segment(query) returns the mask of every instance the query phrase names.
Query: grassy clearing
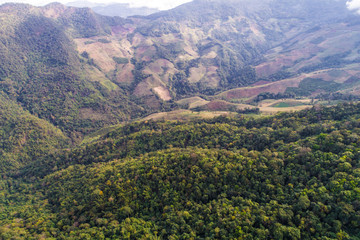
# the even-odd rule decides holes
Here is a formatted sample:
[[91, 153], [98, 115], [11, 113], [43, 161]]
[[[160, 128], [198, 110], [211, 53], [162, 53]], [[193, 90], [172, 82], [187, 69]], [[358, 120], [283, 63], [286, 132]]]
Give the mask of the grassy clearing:
[[198, 97], [194, 97], [182, 99], [176, 102], [180, 105], [188, 105], [188, 109], [190, 109], [205, 105], [209, 103], [210, 102], [202, 98], [197, 96]]
[[101, 137], [112, 131], [113, 131], [118, 128], [122, 127], [125, 124], [116, 124], [118, 125], [114, 125], [100, 129], [100, 130], [90, 134], [84, 137], [84, 138], [80, 145], [85, 145], [96, 141]]
[[212, 118], [225, 115], [226, 116], [233, 116], [237, 114], [229, 112], [223, 111], [209, 111], [193, 112], [195, 111], [180, 109], [182, 110], [177, 110], [169, 112], [163, 112], [152, 114], [142, 119], [141, 120], [141, 121], [152, 120], [189, 120], [207, 118]]
[[289, 102], [283, 102], [277, 103], [273, 105], [272, 106], [272, 107], [279, 108], [286, 108], [293, 107], [302, 106], [305, 104], [301, 102], [291, 101], [287, 101]]

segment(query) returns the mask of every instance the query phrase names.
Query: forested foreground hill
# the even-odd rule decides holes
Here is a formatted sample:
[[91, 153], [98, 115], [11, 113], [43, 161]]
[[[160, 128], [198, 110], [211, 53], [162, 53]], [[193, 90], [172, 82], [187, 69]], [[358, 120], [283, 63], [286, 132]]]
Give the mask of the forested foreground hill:
[[0, 200], [0, 235], [2, 239], [360, 239], [360, 104], [343, 104], [329, 108], [315, 108], [295, 113], [285, 113], [270, 117], [246, 118], [240, 116], [235, 118], [222, 117], [210, 120], [200, 120], [188, 122], [149, 121], [116, 127], [73, 149], [63, 150], [32, 162], [16, 171], [3, 174], [0, 184], [1, 191]]

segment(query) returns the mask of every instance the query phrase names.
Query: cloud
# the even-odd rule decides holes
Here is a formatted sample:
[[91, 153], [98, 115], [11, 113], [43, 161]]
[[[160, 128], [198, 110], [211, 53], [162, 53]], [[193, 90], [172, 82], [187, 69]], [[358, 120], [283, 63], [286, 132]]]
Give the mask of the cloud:
[[348, 1], [346, 4], [349, 10], [356, 11], [359, 15], [360, 13], [360, 0], [350, 0], [352, 1]]

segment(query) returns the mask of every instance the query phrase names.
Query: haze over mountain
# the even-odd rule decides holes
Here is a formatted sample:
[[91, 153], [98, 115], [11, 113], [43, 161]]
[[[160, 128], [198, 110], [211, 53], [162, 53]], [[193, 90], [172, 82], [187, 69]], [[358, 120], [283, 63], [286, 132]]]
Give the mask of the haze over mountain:
[[129, 3], [118, 3], [108, 4], [100, 3], [96, 3], [85, 1], [79, 1], [75, 2], [71, 2], [66, 4], [68, 6], [84, 8], [82, 7], [89, 7], [95, 12], [102, 15], [109, 16], [119, 16], [125, 18], [129, 16], [140, 15], [145, 16], [161, 11], [159, 10], [154, 8], [140, 7], [131, 7]]
[[[157, 111], [176, 108], [175, 101], [188, 97], [208, 96], [217, 95], [212, 98], [247, 103], [261, 93], [282, 94], [304, 96], [338, 92], [342, 94], [359, 95], [359, 17], [347, 9], [346, 1], [321, 0], [316, 2], [305, 0], [291, 2], [279, 0], [259, 1], [209, 1], [197, 0], [168, 11], [164, 11], [145, 17], [138, 16], [126, 19], [105, 17], [85, 8], [66, 7], [60, 4], [51, 4], [44, 7], [16, 4], [5, 4], [0, 7], [2, 17], [1, 48], [2, 62], [0, 66], [1, 89], [4, 93], [31, 113], [54, 124], [63, 130], [81, 133], [93, 130], [105, 124], [114, 123]], [[249, 92], [238, 87], [254, 86]], [[314, 83], [310, 90], [306, 86], [307, 80]], [[65, 106], [59, 110], [58, 104]]]
[[[359, 173], [360, 131], [360, 104], [346, 103], [328, 108], [317, 105], [307, 110], [264, 117], [253, 114], [305, 109], [318, 102], [329, 104], [360, 99], [360, 19], [355, 6], [344, 0], [196, 0], [167, 11], [161, 11], [147, 16], [111, 17], [98, 14], [90, 8], [77, 8], [54, 3], [41, 7], [11, 3], [0, 5], [0, 210], [0, 239], [217, 239], [360, 239], [360, 177]], [[177, 121], [151, 121], [169, 117]], [[220, 113], [231, 115], [210, 119]]]

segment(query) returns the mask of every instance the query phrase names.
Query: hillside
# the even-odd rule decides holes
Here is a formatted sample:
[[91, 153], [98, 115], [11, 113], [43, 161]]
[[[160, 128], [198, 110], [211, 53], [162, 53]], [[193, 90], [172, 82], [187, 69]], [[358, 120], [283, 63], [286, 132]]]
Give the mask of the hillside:
[[25, 111], [14, 102], [6, 97], [0, 91], [0, 160], [0, 176], [11, 170], [15, 170], [44, 155], [62, 148], [66, 146], [69, 142], [65, 135], [58, 129], [47, 122], [36, 117]]
[[[79, 138], [83, 134], [107, 124], [129, 119], [131, 110], [142, 112], [140, 108], [136, 108], [136, 104], [132, 103], [121, 89], [102, 75], [96, 67], [84, 63], [89, 60], [81, 56], [76, 50], [76, 46], [73, 40], [73, 36], [86, 37], [106, 33], [106, 27], [101, 27], [100, 23], [105, 21], [102, 17], [96, 16], [89, 10], [69, 8], [57, 4], [49, 5], [43, 8], [36, 8], [29, 5], [7, 4], [0, 7], [1, 25], [0, 43], [2, 63], [0, 65], [0, 89], [25, 109], [39, 118], [46, 120], [65, 131], [75, 139]], [[84, 23], [79, 22], [84, 16], [88, 15]]]
[[0, 8], [0, 239], [360, 239], [360, 155], [360, 104], [353, 102], [360, 100], [359, 16], [347, 9], [345, 0], [229, 0], [196, 0], [167, 11], [163, 11], [147, 16], [135, 16], [127, 18], [101, 16], [90, 9], [70, 7], [55, 3], [40, 8], [24, 4], [3, 4]]
[[56, 153], [23, 168], [18, 175], [9, 175], [0, 182], [2, 190], [0, 205], [5, 211], [0, 215], [1, 239], [25, 238], [88, 239], [146, 238], [151, 239], [231, 239], [235, 238], [254, 239], [358, 239], [360, 235], [359, 181], [359, 127], [360, 104], [345, 104], [330, 108], [315, 108], [295, 113], [284, 113], [272, 117], [252, 118], [220, 118], [187, 122], [156, 122], [150, 121], [115, 127], [100, 135], [92, 142], [85, 143], [77, 148]]
[[[0, 65], [0, 89], [30, 113], [49, 122], [62, 130], [76, 142], [87, 134], [107, 125], [119, 123], [157, 112], [173, 110], [180, 107], [175, 101], [190, 97], [211, 97], [216, 93], [216, 99], [241, 103], [249, 103], [261, 93], [283, 94], [287, 96], [314, 97], [320, 94], [331, 94], [338, 92], [347, 96], [357, 96], [359, 91], [358, 70], [359, 61], [357, 56], [359, 31], [356, 16], [346, 8], [345, 1], [322, 0], [315, 2], [304, 0], [295, 4], [282, 0], [256, 1], [239, 0], [223, 2], [197, 0], [168, 11], [164, 11], [145, 17], [138, 16], [126, 19], [98, 15], [89, 9], [68, 7], [55, 3], [40, 8], [21, 4], [5, 4], [0, 7], [1, 20], [0, 53], [3, 60]], [[302, 84], [307, 78], [320, 79], [325, 82], [310, 89], [302, 89]], [[256, 90], [242, 94], [243, 88], [262, 85]], [[339, 47], [345, 40], [349, 43], [344, 47]], [[234, 94], [228, 95], [227, 91], [232, 89]], [[281, 86], [276, 85], [281, 80]]]

